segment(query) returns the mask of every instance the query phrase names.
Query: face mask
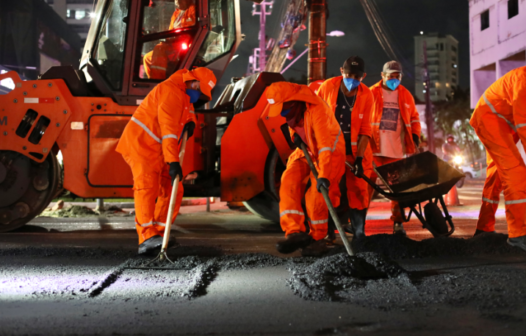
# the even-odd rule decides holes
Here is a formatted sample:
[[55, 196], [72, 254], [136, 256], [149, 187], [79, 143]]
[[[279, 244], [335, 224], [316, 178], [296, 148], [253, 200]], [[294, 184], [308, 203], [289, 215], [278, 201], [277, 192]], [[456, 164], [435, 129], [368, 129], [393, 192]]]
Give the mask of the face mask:
[[343, 78], [343, 80], [344, 84], [348, 91], [351, 91], [355, 89], [360, 85], [360, 81], [353, 78]]
[[186, 89], [186, 93], [190, 98], [190, 103], [194, 103], [197, 102], [201, 94], [201, 92], [197, 90], [191, 89]]
[[395, 91], [400, 84], [400, 80], [398, 79], [390, 79], [386, 81], [386, 86], [392, 90]]
[[285, 109], [287, 110], [282, 110], [280, 114], [281, 114], [282, 117], [285, 117], [290, 113], [291, 109]]

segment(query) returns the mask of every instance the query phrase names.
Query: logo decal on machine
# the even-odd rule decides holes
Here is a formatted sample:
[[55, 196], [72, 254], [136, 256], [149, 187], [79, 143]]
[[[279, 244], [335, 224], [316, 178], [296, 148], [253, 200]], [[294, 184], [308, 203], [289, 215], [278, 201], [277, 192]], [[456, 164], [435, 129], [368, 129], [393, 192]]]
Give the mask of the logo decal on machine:
[[8, 121], [7, 116], [2, 116], [4, 117], [0, 117], [0, 126], [6, 126], [8, 125]]

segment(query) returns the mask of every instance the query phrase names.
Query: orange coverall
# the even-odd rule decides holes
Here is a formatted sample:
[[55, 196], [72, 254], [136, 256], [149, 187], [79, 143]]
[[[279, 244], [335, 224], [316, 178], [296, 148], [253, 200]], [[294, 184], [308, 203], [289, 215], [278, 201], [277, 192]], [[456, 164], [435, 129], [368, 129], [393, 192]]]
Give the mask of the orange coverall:
[[[168, 54], [173, 46], [168, 43], [162, 42], [155, 46], [153, 50], [145, 54], [143, 58], [143, 63], [145, 72], [148, 78], [153, 79], [165, 79], [169, 59], [168, 58]], [[196, 19], [195, 6], [191, 4], [185, 12], [177, 8], [173, 14], [171, 20], [170, 25], [168, 30], [190, 27], [196, 24]]]
[[[421, 130], [421, 126], [418, 112], [415, 105], [414, 99], [410, 92], [400, 84], [397, 89], [399, 97], [399, 106], [401, 115], [403, 122], [402, 128], [404, 135], [405, 154], [415, 154], [416, 148], [412, 138], [412, 134], [417, 134], [420, 138]], [[382, 118], [384, 103], [383, 101], [382, 80], [370, 88], [375, 100], [372, 118], [372, 137], [370, 142], [373, 153], [373, 160], [377, 167], [397, 161], [401, 159], [379, 156], [381, 143], [380, 142], [380, 123]], [[402, 214], [402, 210], [397, 202], [391, 201], [391, 213], [392, 211], [391, 221], [400, 223], [404, 222]], [[371, 179], [376, 182], [377, 176], [374, 170]], [[373, 189], [369, 186], [369, 194], [372, 195]]]
[[[374, 101], [373, 95], [368, 87], [361, 83], [358, 90], [355, 104], [351, 116], [351, 142], [353, 155], [346, 155], [346, 161], [353, 165], [356, 159], [358, 140], [359, 135], [371, 136], [371, 118]], [[350, 208], [361, 210], [369, 207], [370, 197], [367, 182], [358, 177], [346, 167], [346, 178], [347, 194]], [[339, 76], [326, 80], [320, 87], [317, 94], [326, 101], [330, 108], [335, 114], [338, 95], [341, 89], [340, 89], [343, 76]], [[372, 149], [367, 145], [363, 158], [364, 175], [370, 177], [373, 172], [372, 165]]]
[[[203, 86], [212, 81], [215, 86], [216, 79], [212, 72], [204, 67], [189, 71], [184, 69], [176, 72], [168, 79], [155, 87], [147, 96], [134, 113], [126, 127], [117, 146], [116, 151], [122, 154], [126, 162], [130, 165], [134, 179], [134, 193], [136, 216], [136, 227], [139, 238], [139, 244], [156, 235], [162, 236], [166, 220], [172, 188], [170, 175], [168, 173], [169, 167], [167, 163], [180, 161], [179, 154], [179, 141], [185, 124], [192, 121], [196, 122], [189, 96], [185, 92], [185, 82], [189, 80], [200, 80], [202, 87], [201, 91], [205, 94], [210, 95], [210, 89]], [[184, 190], [180, 181], [172, 223], [176, 218], [182, 199]]]
[[[326, 178], [330, 181], [329, 196], [333, 205], [337, 207], [340, 202], [340, 196], [339, 183], [345, 171], [345, 144], [342, 132], [331, 110], [324, 101], [306, 86], [284, 82], [279, 82], [271, 85], [265, 92], [270, 105], [269, 117], [276, 116], [282, 111], [282, 103], [290, 101], [302, 101], [306, 103], [307, 109], [304, 114], [304, 128], [307, 147], [315, 164], [319, 174], [318, 178]], [[282, 176], [280, 192], [280, 223], [286, 236], [294, 233], [305, 232], [304, 220], [305, 216], [301, 202], [305, 195], [305, 203], [309, 219], [310, 234], [313, 239], [318, 240], [326, 238], [328, 226], [328, 209], [322, 195], [316, 190], [317, 180], [311, 172], [306, 159], [301, 149], [297, 148], [289, 157], [286, 169]], [[305, 191], [309, 178], [311, 182], [311, 186], [306, 195]], [[291, 129], [292, 139], [295, 132]]]
[[[488, 207], [484, 203], [490, 203], [496, 206], [494, 202], [499, 199], [494, 195], [499, 188], [499, 180], [502, 185], [504, 193], [509, 238], [526, 236], [526, 166], [518, 150], [514, 136], [515, 131], [524, 145], [526, 141], [526, 66], [511, 71], [498, 80], [488, 88], [480, 99], [471, 118], [470, 122], [486, 149], [487, 155], [494, 163], [494, 167], [488, 168], [484, 197], [492, 202], [484, 200], [479, 217], [480, 228], [486, 232], [491, 224], [491, 216], [485, 224], [482, 217], [488, 216]], [[490, 195], [492, 185], [496, 192]]]

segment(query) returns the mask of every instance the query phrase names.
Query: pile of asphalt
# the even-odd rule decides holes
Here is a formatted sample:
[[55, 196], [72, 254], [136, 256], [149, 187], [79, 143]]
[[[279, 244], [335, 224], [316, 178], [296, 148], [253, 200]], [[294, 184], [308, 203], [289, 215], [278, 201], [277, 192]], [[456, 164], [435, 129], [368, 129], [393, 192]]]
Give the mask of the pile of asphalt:
[[[349, 257], [343, 252], [315, 260], [306, 260], [301, 263], [294, 263], [288, 268], [292, 274], [288, 284], [295, 294], [307, 300], [349, 302], [366, 307], [384, 310], [399, 309], [404, 310], [425, 307], [437, 303], [444, 303], [459, 307], [470, 305], [475, 307], [485, 314], [491, 314], [496, 309], [512, 310], [523, 307], [526, 302], [526, 288], [524, 284], [526, 270], [523, 266], [525, 261], [526, 252], [506, 244], [506, 236], [498, 234], [483, 234], [471, 239], [440, 238], [417, 242], [404, 237], [389, 235], [379, 235], [368, 237], [363, 241], [356, 243], [357, 256], [365, 259], [387, 276], [375, 279], [360, 279], [349, 264]], [[410, 272], [403, 269], [389, 258], [395, 258], [399, 260], [411, 258], [440, 257], [470, 257], [480, 255], [505, 255], [516, 255], [505, 265], [497, 262], [468, 267], [454, 267], [442, 269]], [[516, 258], [517, 263], [515, 268], [513, 263]]]
[[448, 237], [433, 238], [420, 241], [416, 241], [401, 235], [392, 235], [382, 234], [369, 236], [362, 240], [353, 243], [355, 250], [361, 252], [372, 252], [379, 253], [395, 260], [434, 257], [472, 256], [483, 255], [494, 255], [517, 254], [522, 252], [518, 248], [510, 246], [506, 241], [508, 237], [507, 235], [494, 233], [484, 233], [472, 238], [467, 239]]

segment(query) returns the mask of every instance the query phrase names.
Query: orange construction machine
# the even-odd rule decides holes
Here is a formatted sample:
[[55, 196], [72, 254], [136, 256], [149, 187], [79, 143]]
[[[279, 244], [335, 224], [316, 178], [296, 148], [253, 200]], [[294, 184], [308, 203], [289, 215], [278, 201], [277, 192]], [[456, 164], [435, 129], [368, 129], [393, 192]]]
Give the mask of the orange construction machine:
[[[0, 75], [0, 80], [11, 79], [15, 88], [0, 99], [0, 232], [12, 230], [23, 225], [39, 214], [63, 188], [82, 198], [113, 198], [132, 197], [132, 175], [129, 167], [115, 150], [118, 140], [136, 108], [156, 84], [181, 68], [208, 67], [220, 78], [241, 42], [239, 0], [99, 0], [78, 70], [71, 67], [53, 67], [36, 80], [22, 81], [15, 71]], [[282, 130], [286, 126], [283, 118], [269, 118], [265, 90], [271, 83], [285, 80], [279, 73], [260, 73], [229, 84], [213, 108], [204, 110], [205, 102], [196, 103], [198, 122], [194, 135], [188, 142], [183, 169], [188, 175], [185, 181], [185, 196], [220, 196], [223, 201], [243, 201], [250, 210], [268, 219], [279, 221], [278, 204], [280, 177], [291, 150]], [[63, 157], [63, 173], [56, 157], [60, 150]]]

